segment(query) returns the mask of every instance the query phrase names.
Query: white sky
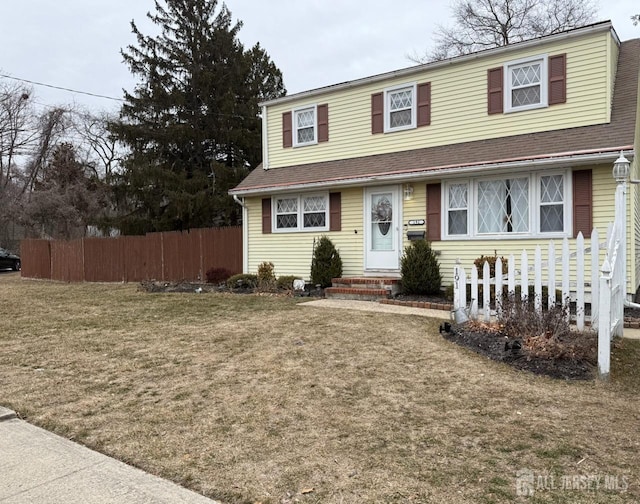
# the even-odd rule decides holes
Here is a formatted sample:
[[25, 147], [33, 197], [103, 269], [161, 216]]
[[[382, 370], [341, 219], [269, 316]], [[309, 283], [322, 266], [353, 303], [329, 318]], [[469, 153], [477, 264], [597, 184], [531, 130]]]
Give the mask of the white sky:
[[[227, 4], [235, 19], [241, 19], [244, 24], [238, 38], [248, 47], [259, 41], [281, 71], [289, 94], [410, 66], [407, 56], [416, 53], [422, 54], [432, 46], [432, 34], [437, 24], [451, 24], [449, 2], [429, 0], [227, 0]], [[154, 32], [146, 20], [146, 12], [154, 9], [153, 0], [1, 0], [3, 21], [0, 33], [0, 73], [34, 81], [121, 98], [123, 88], [131, 91], [136, 83], [121, 59], [120, 49], [134, 42], [129, 23], [133, 19], [145, 34]], [[602, 0], [598, 19], [611, 19], [620, 39], [640, 38], [640, 26], [633, 26], [630, 15], [640, 12], [638, 0]], [[34, 86], [34, 98], [37, 104], [48, 105], [76, 103], [91, 109], [118, 110], [118, 102]]]

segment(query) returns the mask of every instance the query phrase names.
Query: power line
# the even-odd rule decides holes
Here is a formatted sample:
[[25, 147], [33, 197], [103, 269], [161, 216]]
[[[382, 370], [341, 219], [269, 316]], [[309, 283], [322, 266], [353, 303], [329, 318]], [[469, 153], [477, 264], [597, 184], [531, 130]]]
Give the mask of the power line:
[[120, 102], [125, 102], [124, 99], [83, 91], [76, 90], [64, 87], [33, 81], [27, 79], [19, 78], [11, 76], [4, 74], [0, 74], [0, 77], [6, 78], [27, 83], [34, 85], [46, 87], [70, 92], [100, 98], [107, 99]]

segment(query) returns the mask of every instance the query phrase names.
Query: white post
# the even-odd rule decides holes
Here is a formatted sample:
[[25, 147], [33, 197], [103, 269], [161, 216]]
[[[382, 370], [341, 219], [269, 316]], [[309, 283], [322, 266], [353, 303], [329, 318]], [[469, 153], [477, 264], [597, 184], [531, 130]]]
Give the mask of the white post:
[[508, 294], [515, 297], [515, 259], [512, 253], [508, 260], [508, 270], [507, 274], [508, 278]]
[[527, 254], [526, 250], [523, 250], [521, 256], [521, 299], [524, 300], [528, 297], [528, 263]]
[[471, 303], [470, 316], [473, 320], [477, 320], [478, 312], [478, 273], [477, 268], [474, 263], [471, 270]]
[[534, 279], [534, 303], [535, 309], [539, 314], [542, 310], [542, 257], [541, 250], [540, 246], [536, 246], [534, 260], [534, 270], [535, 274]]
[[460, 258], [457, 258], [454, 267], [454, 281], [453, 285], [454, 289], [453, 295], [454, 299], [454, 311], [461, 307], [460, 300], [460, 267], [461, 263]]
[[565, 311], [567, 320], [570, 320], [570, 281], [570, 253], [568, 240], [565, 236], [563, 240], [562, 253], [562, 305]]
[[582, 232], [579, 231], [576, 242], [576, 320], [576, 325], [579, 332], [584, 330], [585, 315], [584, 304], [584, 269], [585, 265], [584, 256], [584, 238]]
[[503, 276], [502, 259], [498, 257], [495, 264], [495, 286], [496, 310], [498, 315], [500, 315], [502, 310], [503, 286], [503, 281], [502, 274]]
[[483, 267], [483, 303], [484, 319], [486, 323], [490, 322], [490, 268], [489, 263], [485, 260]]
[[548, 245], [548, 277], [547, 281], [548, 293], [548, 309], [551, 310], [555, 306], [556, 296], [555, 289], [556, 285], [555, 276], [555, 246], [553, 241], [550, 241]]
[[463, 310], [467, 310], [467, 303], [466, 292], [467, 278], [465, 269], [462, 267], [460, 267], [459, 272], [460, 276], [459, 283], [460, 287], [459, 294], [459, 300], [460, 306]]
[[594, 228], [591, 235], [591, 328], [594, 329], [598, 327], [599, 299], [599, 280], [598, 276], [599, 254], [599, 232]]
[[611, 268], [607, 256], [602, 266], [600, 280], [600, 309], [598, 329], [598, 366], [599, 378], [604, 380], [608, 379], [610, 369], [611, 325], [611, 313], [610, 309], [611, 297]]

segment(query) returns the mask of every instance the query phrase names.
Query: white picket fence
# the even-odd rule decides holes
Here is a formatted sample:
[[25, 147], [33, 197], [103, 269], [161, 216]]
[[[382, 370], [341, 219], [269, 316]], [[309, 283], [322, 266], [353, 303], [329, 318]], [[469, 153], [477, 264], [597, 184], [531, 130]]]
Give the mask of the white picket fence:
[[[568, 239], [564, 238], [558, 251], [554, 240], [549, 241], [546, 248], [546, 259], [543, 260], [542, 247], [536, 246], [532, 262], [525, 249], [520, 256], [519, 267], [513, 254], [509, 256], [506, 266], [499, 257], [495, 265], [495, 276], [490, 278], [490, 267], [488, 262], [484, 262], [481, 278], [475, 264], [469, 268], [469, 273], [457, 260], [454, 269], [454, 311], [465, 310], [466, 316], [474, 320], [490, 321], [492, 315], [499, 314], [502, 303], [503, 288], [506, 284], [508, 294], [515, 295], [516, 285], [520, 287], [521, 298], [529, 297], [529, 286], [533, 286], [533, 307], [539, 311], [543, 310], [543, 285], [547, 287], [547, 309], [561, 302], [565, 307], [569, 316], [568, 302], [576, 302], [576, 325], [579, 330], [585, 329], [585, 294], [590, 294], [591, 314], [590, 322], [592, 327], [597, 327], [599, 314], [600, 295], [599, 291], [600, 285], [598, 271], [600, 248], [605, 248], [605, 243], [600, 244], [598, 231], [594, 229], [590, 238], [590, 246], [586, 248], [583, 234], [579, 233], [572, 251]], [[585, 258], [590, 255], [590, 271], [585, 271]], [[482, 301], [478, 297], [479, 285], [482, 285]], [[556, 292], [561, 288], [561, 299], [556, 299]], [[467, 285], [470, 285], [470, 299], [467, 299]], [[491, 299], [491, 286], [495, 286], [493, 299]], [[571, 280], [573, 270], [575, 279]]]

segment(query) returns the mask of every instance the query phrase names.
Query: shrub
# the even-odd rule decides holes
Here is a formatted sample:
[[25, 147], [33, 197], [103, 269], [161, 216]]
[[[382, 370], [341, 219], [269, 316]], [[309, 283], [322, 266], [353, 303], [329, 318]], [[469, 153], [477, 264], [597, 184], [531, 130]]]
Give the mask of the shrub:
[[256, 288], [257, 284], [257, 275], [253, 274], [237, 274], [230, 277], [227, 281], [227, 286], [230, 288], [238, 288], [251, 289]]
[[206, 273], [206, 282], [208, 283], [219, 284], [226, 281], [232, 275], [230, 271], [225, 268], [210, 268]]
[[[486, 262], [488, 262], [490, 270], [490, 275], [492, 278], [495, 277], [495, 268], [496, 262], [498, 258], [496, 249], [493, 256], [486, 256], [482, 255], [474, 260], [474, 264], [477, 268], [479, 277], [482, 277], [484, 264]], [[508, 261], [503, 257], [501, 257], [502, 265], [502, 273], [505, 274], [508, 268]]]
[[274, 272], [274, 264], [271, 262], [263, 262], [258, 266], [257, 281], [257, 287], [259, 291], [266, 292], [273, 292], [276, 288], [276, 278]]
[[407, 247], [401, 260], [401, 278], [403, 292], [407, 294], [435, 294], [440, 293], [442, 278], [438, 261], [436, 256], [429, 243], [425, 240], [417, 240]]
[[277, 282], [277, 286], [278, 290], [286, 290], [290, 291], [293, 290], [293, 284], [294, 280], [298, 279], [299, 277], [291, 275], [287, 275], [278, 277]]
[[342, 261], [338, 252], [334, 245], [328, 237], [323, 236], [315, 243], [311, 266], [311, 282], [315, 285], [319, 285], [324, 288], [330, 286], [333, 278], [339, 278], [342, 274]]

